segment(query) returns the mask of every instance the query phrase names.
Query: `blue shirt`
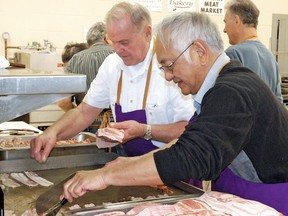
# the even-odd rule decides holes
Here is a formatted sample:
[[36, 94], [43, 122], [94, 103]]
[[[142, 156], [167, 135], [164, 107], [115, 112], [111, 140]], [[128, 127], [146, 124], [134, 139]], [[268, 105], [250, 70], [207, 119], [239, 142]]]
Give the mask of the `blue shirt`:
[[230, 58], [224, 53], [222, 53], [217, 59], [211, 68], [206, 77], [202, 85], [196, 95], [193, 95], [194, 102], [194, 106], [196, 109], [197, 114], [200, 114], [201, 110], [201, 106], [202, 100], [207, 91], [214, 86], [219, 73], [223, 67], [224, 66], [230, 61]]
[[275, 59], [273, 55], [260, 41], [256, 40], [247, 40], [235, 45], [231, 46], [224, 52], [229, 56], [231, 60], [238, 60], [246, 67], [247, 67], [260, 76], [261, 79], [268, 85], [272, 92], [276, 95], [279, 100], [283, 103], [283, 99], [281, 89], [281, 80], [279, 66]]

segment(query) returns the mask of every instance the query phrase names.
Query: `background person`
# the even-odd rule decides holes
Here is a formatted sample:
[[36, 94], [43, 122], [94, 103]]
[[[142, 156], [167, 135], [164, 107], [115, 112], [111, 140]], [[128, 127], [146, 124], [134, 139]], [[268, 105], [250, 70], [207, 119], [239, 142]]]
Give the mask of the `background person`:
[[166, 17], [157, 28], [156, 51], [158, 61], [165, 73], [165, 78], [178, 84], [183, 94], [192, 94], [195, 102], [197, 116], [193, 123], [188, 125], [183, 133], [175, 144], [166, 145], [165, 149], [156, 150], [142, 156], [126, 158], [121, 157], [110, 163], [101, 169], [86, 171], [80, 171], [64, 185], [64, 196], [70, 201], [84, 194], [88, 191], [101, 190], [110, 185], [122, 186], [141, 185], [169, 185], [176, 182], [192, 178], [198, 180], [213, 180], [212, 189], [237, 195], [241, 197], [259, 201], [276, 209], [288, 215], [288, 157], [287, 153], [288, 149], [288, 112], [271, 91], [267, 85], [253, 72], [236, 61], [231, 61], [225, 53], [222, 39], [219, 30], [206, 14], [187, 12], [183, 12]]
[[[104, 22], [96, 22], [88, 31], [86, 37], [87, 43], [89, 48], [75, 54], [69, 61], [67, 65], [64, 70], [68, 72], [80, 74], [85, 74], [87, 78], [86, 80], [87, 88], [88, 90], [91, 83], [96, 76], [101, 65], [107, 56], [114, 52], [113, 47], [107, 44], [106, 39], [106, 28]], [[81, 103], [86, 93], [75, 94], [75, 101], [77, 105]]]
[[279, 66], [271, 52], [260, 41], [257, 32], [258, 19], [260, 12], [254, 3], [250, 0], [229, 0], [225, 6], [226, 11], [224, 21], [225, 24], [224, 31], [228, 36], [231, 46], [225, 51], [228, 56], [232, 59], [236, 59], [240, 61], [243, 65], [249, 68], [261, 77], [264, 81], [278, 98], [282, 103], [283, 100], [280, 83], [281, 83], [281, 79], [279, 70]]
[[31, 154], [38, 162], [45, 162], [56, 141], [60, 139], [65, 139], [74, 136], [92, 123], [95, 118], [106, 107], [111, 106], [116, 123], [111, 124], [110, 126], [124, 130], [124, 135], [123, 146], [128, 156], [140, 155], [163, 146], [166, 143], [178, 137], [183, 131], [194, 111], [193, 101], [190, 94], [185, 97], [174, 83], [166, 81], [158, 66], [157, 60], [153, 50], [154, 46], [152, 36], [151, 18], [148, 10], [143, 6], [139, 4], [131, 4], [127, 2], [120, 2], [111, 8], [106, 17], [107, 35], [111, 41], [116, 52], [108, 56], [101, 66], [96, 77], [93, 81], [83, 101], [80, 105], [66, 113], [63, 117], [39, 136], [31, 141]]
[[70, 42], [66, 44], [64, 48], [61, 56], [63, 64], [64, 68], [65, 67], [73, 56], [77, 53], [88, 48], [88, 44], [86, 43], [76, 43]]
[[[71, 58], [64, 69], [67, 72], [75, 73], [80, 74], [86, 74], [86, 81], [87, 89], [89, 89], [91, 83], [96, 76], [101, 65], [107, 56], [114, 52], [113, 48], [108, 43], [106, 36], [106, 28], [104, 22], [96, 22], [88, 31], [86, 37], [88, 48], [80, 52], [75, 53]], [[82, 92], [84, 93], [74, 94], [72, 102], [67, 98], [62, 100], [60, 104], [58, 103], [61, 107], [65, 107], [67, 112], [67, 107], [71, 109], [72, 108], [80, 104], [85, 96], [86, 92]], [[97, 125], [101, 124], [102, 118], [102, 112], [101, 115], [97, 116], [95, 121], [85, 130], [94, 133], [97, 131]], [[110, 110], [108, 106], [104, 111]], [[75, 105], [73, 107], [73, 101]]]
[[[63, 67], [67, 67], [66, 66], [72, 57], [77, 53], [88, 48], [88, 44], [86, 43], [74, 43], [70, 42], [65, 45], [65, 46], [61, 56], [63, 64]], [[62, 110], [66, 112], [71, 109], [75, 107], [74, 102], [73, 104], [74, 98], [72, 97], [67, 97], [57, 102], [57, 104]]]

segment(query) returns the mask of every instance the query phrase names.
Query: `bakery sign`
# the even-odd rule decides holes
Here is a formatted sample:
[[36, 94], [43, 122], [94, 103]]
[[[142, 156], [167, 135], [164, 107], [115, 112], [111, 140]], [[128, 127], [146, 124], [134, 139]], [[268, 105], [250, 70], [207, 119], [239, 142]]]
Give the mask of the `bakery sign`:
[[195, 0], [168, 0], [168, 11], [171, 12], [189, 11], [193, 11], [197, 10], [195, 8]]
[[200, 13], [204, 13], [218, 15], [224, 15], [224, 0], [199, 0], [199, 11]]

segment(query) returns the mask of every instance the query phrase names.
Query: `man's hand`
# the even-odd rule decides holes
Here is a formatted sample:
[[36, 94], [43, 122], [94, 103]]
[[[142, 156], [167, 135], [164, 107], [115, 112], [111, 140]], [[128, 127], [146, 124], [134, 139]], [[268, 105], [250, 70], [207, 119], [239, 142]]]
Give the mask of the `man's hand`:
[[56, 136], [53, 134], [44, 132], [44, 133], [38, 136], [30, 141], [31, 153], [31, 157], [32, 157], [40, 163], [44, 163], [46, 162], [49, 155], [56, 142]]
[[124, 136], [122, 144], [123, 143], [124, 143], [135, 138], [142, 137], [143, 137], [146, 132], [146, 125], [144, 124], [138, 123], [137, 121], [131, 120], [127, 120], [129, 121], [118, 122], [110, 123], [110, 127], [124, 130]]
[[163, 183], [158, 174], [154, 161], [153, 152], [144, 155], [136, 157], [120, 157], [108, 163], [102, 168], [94, 170], [86, 171], [79, 171], [69, 180], [64, 184], [64, 190], [60, 198], [61, 200], [64, 196], [70, 203], [75, 198], [81, 197], [89, 191], [95, 191], [102, 190], [110, 186], [133, 186], [162, 185]]
[[77, 198], [82, 196], [88, 192], [89, 191], [104, 190], [107, 186], [103, 180], [102, 173], [103, 169], [95, 169], [97, 170], [82, 171], [78, 171], [73, 178], [72, 178], [65, 183], [63, 187], [64, 191], [60, 198], [62, 199], [64, 197], [70, 202], [72, 202], [74, 198]]

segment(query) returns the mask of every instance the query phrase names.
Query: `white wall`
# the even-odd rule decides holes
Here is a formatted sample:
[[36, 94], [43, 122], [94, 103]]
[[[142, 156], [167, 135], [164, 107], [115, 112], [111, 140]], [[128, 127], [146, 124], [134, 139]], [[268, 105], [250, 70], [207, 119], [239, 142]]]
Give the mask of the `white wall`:
[[[57, 52], [61, 53], [64, 46], [68, 41], [81, 42], [84, 40], [84, 28], [98, 21], [103, 21], [105, 14], [118, 0], [0, 0], [0, 35], [6, 31], [10, 33], [10, 38], [8, 41], [8, 46], [24, 46], [35, 41], [44, 44], [44, 39], [51, 41], [57, 48]], [[255, 3], [261, 11], [258, 30], [260, 38], [265, 45], [270, 49], [271, 26], [273, 13], [284, 14], [288, 14], [288, 4], [286, 0], [276, 0], [272, 1], [266, 0], [254, 0]], [[167, 9], [167, 2], [170, 0], [163, 0], [163, 12], [151, 12], [153, 21], [153, 24], [155, 24], [168, 14]], [[222, 33], [223, 31], [223, 16], [217, 16], [213, 15], [212, 18], [219, 26]], [[1, 36], [0, 41], [0, 55], [4, 55], [4, 42]], [[16, 50], [8, 49], [8, 58], [11, 58]], [[223, 33], [223, 37], [226, 48], [228, 45], [227, 35]]]

